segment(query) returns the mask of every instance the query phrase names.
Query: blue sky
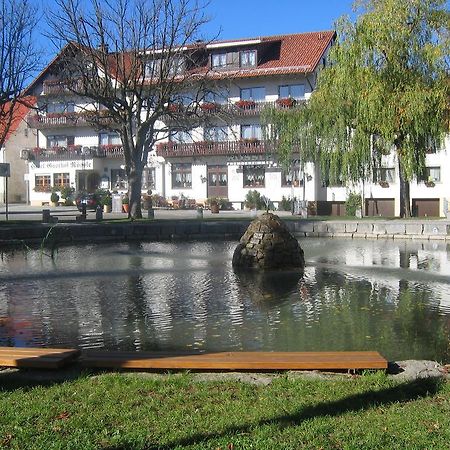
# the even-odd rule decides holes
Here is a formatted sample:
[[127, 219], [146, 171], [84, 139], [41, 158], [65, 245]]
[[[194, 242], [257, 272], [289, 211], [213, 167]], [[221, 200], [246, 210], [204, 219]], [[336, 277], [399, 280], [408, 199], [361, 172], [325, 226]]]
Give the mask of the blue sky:
[[207, 12], [211, 19], [206, 28], [209, 33], [213, 34], [221, 29], [219, 39], [227, 39], [262, 36], [309, 31], [315, 31], [332, 29], [336, 19], [345, 14], [351, 14], [353, 0], [241, 0], [212, 0]]

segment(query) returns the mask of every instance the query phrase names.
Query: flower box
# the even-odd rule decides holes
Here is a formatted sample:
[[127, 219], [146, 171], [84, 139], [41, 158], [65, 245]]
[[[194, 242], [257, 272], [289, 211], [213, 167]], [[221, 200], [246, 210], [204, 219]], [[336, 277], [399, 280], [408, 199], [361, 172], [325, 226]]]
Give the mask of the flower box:
[[383, 188], [388, 188], [389, 186], [389, 182], [385, 181], [379, 181], [379, 185]]
[[200, 109], [203, 111], [208, 112], [214, 112], [221, 108], [220, 107], [218, 104], [210, 102], [205, 102], [200, 105]]
[[425, 181], [425, 185], [428, 187], [435, 187], [435, 185], [434, 181], [430, 181], [432, 180], [428, 181]]
[[278, 107], [285, 108], [290, 108], [296, 105], [296, 100], [289, 97], [290, 98], [280, 98], [276, 100], [276, 103]]
[[251, 109], [255, 108], [256, 104], [253, 100], [240, 100], [235, 103], [235, 104], [238, 108], [245, 109]]
[[178, 113], [182, 111], [183, 109], [183, 105], [178, 103], [173, 103], [168, 105], [168, 111], [171, 113]]

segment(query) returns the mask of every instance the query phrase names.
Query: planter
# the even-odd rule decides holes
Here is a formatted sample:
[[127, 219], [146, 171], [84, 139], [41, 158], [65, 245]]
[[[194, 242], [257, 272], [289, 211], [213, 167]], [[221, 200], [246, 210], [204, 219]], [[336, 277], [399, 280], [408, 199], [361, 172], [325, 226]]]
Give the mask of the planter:
[[214, 203], [210, 205], [210, 207], [211, 213], [216, 214], [218, 214], [220, 210], [219, 205], [220, 204]]
[[104, 205], [103, 208], [103, 212], [106, 213], [110, 213], [111, 211], [111, 205]]
[[128, 214], [129, 210], [129, 204], [123, 204], [122, 206], [123, 212]]

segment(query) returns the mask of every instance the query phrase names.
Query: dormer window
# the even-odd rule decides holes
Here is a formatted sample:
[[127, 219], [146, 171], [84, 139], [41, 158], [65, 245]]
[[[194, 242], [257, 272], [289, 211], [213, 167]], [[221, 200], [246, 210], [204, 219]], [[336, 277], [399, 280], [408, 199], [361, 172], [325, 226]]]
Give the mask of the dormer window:
[[227, 61], [227, 57], [226, 53], [220, 53], [218, 54], [213, 54], [212, 57], [212, 67], [215, 68], [226, 67]]
[[257, 62], [256, 54], [256, 50], [246, 50], [240, 52], [240, 66], [243, 67], [251, 67], [256, 66], [256, 60]]

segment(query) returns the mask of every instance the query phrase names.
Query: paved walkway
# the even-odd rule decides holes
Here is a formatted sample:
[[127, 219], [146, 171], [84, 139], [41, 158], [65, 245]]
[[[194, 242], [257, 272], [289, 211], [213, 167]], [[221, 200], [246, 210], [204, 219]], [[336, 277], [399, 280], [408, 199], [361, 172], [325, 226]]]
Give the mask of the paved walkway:
[[[49, 209], [52, 215], [66, 214], [75, 216], [79, 213], [76, 207], [45, 207], [29, 206], [22, 204], [13, 204], [9, 206], [9, 220], [42, 220], [42, 209]], [[193, 219], [197, 218], [197, 210], [160, 209], [155, 209], [155, 219]], [[242, 210], [230, 211], [222, 211], [218, 214], [213, 214], [208, 210], [204, 210], [204, 218], [214, 218], [223, 219], [227, 218], [231, 219], [250, 218], [254, 217], [254, 212]], [[104, 219], [115, 219], [126, 218], [128, 214], [122, 213], [108, 213], [104, 215]], [[5, 205], [0, 205], [0, 222], [6, 221], [5, 209]], [[281, 217], [291, 216], [291, 212], [278, 211], [275, 213]], [[95, 219], [95, 211], [88, 211], [88, 219]], [[147, 212], [143, 211], [144, 219], [146, 216]], [[258, 214], [263, 213], [260, 210]]]

